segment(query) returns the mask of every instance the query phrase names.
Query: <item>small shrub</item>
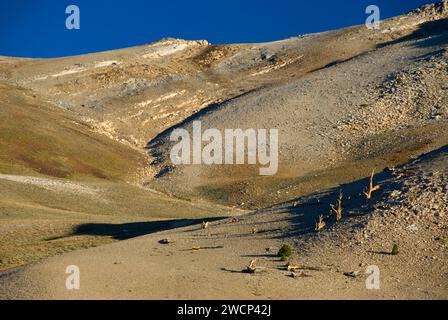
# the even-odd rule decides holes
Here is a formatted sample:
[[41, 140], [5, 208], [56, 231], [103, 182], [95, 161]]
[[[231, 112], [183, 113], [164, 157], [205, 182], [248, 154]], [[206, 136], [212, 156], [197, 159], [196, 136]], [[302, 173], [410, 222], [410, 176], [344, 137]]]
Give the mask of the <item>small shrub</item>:
[[277, 254], [281, 259], [283, 261], [287, 261], [287, 260], [292, 254], [292, 250], [291, 246], [287, 244], [283, 244], [281, 248], [279, 250]]
[[391, 252], [392, 255], [397, 255], [399, 252], [398, 245], [396, 244], [394, 244]]

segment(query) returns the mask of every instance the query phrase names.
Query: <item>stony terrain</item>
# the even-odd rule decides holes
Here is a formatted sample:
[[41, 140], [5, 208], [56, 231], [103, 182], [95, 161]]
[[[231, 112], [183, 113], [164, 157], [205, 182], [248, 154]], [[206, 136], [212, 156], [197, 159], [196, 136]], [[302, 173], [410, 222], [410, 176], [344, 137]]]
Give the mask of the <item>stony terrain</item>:
[[[3, 273], [0, 277], [0, 296], [4, 298], [123, 299], [369, 299], [446, 299], [448, 291], [447, 243], [448, 235], [447, 199], [448, 151], [446, 147], [404, 165], [386, 170], [374, 177], [374, 184], [381, 186], [368, 201], [363, 194], [369, 183], [368, 178], [248, 214], [209, 223], [205, 229], [199, 225], [161, 232], [101, 247], [77, 251]], [[76, 264], [81, 270], [80, 290], [67, 290], [65, 286], [65, 267]], [[300, 268], [294, 272], [287, 270], [287, 263], [277, 257], [278, 248], [286, 242], [293, 246], [293, 255], [287, 260]], [[366, 289], [366, 271], [369, 266], [378, 266], [380, 273], [380, 289]], [[334, 214], [330, 214], [330, 205], [335, 203], [342, 190], [342, 220], [338, 223]], [[326, 230], [315, 232], [315, 222], [321, 214], [324, 218]], [[259, 271], [253, 274], [246, 272], [246, 268], [254, 258]], [[391, 255], [393, 245], [398, 245], [398, 254]]]
[[[225, 204], [237, 204], [249, 208], [259, 208], [269, 204], [275, 197], [277, 202], [315, 190], [316, 184], [326, 188], [325, 180], [347, 182], [354, 178], [367, 175], [374, 166], [394, 165], [420, 153], [447, 144], [447, 118], [448, 92], [445, 84], [448, 79], [447, 20], [438, 20], [435, 27], [424, 26], [412, 35], [351, 59], [276, 85], [256, 90], [217, 105], [210, 106], [207, 111], [191, 117], [180, 125], [190, 131], [192, 121], [201, 120], [203, 131], [207, 128], [279, 128], [279, 173], [271, 178], [258, 178], [251, 166], [194, 166], [174, 167], [168, 157], [172, 144], [169, 140], [170, 131], [166, 131], [149, 143], [150, 153], [155, 156], [163, 174], [154, 186], [162, 185], [164, 190], [168, 189], [191, 197], [197, 194]], [[304, 182], [302, 177], [309, 177], [309, 181]], [[286, 187], [288, 194], [281, 193]], [[355, 168], [347, 172], [346, 167]]]
[[[0, 298], [250, 298], [389, 298], [448, 299], [447, 241], [448, 49], [448, 4], [446, 0], [382, 22], [380, 31], [359, 26], [260, 44], [213, 45], [205, 41], [167, 39], [137, 47], [58, 59], [23, 59], [0, 56], [0, 114], [4, 120], [0, 124], [0, 270]], [[203, 128], [279, 128], [279, 172], [274, 176], [258, 176], [258, 166], [173, 166], [169, 158], [171, 131], [175, 128], [191, 129], [193, 120], [201, 120]], [[65, 289], [65, 266], [75, 264], [82, 270], [81, 291]], [[381, 290], [365, 289], [366, 267], [377, 265], [381, 274]], [[284, 242], [294, 249], [289, 263], [300, 265], [293, 273], [275, 254]], [[334, 209], [341, 193], [342, 220], [337, 221]], [[370, 173], [374, 170], [372, 196], [367, 200]], [[255, 265], [260, 272], [248, 275], [246, 267]], [[316, 220], [326, 223], [316, 232]], [[399, 254], [391, 254], [395, 244]]]

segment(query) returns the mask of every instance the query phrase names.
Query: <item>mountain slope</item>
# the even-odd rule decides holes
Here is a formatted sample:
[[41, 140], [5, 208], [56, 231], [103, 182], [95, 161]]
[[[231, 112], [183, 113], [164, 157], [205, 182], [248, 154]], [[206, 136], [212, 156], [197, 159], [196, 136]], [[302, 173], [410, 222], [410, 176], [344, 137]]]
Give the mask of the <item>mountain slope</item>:
[[422, 153], [447, 144], [448, 91], [445, 84], [448, 80], [448, 19], [444, 19], [422, 23], [412, 34], [401, 39], [380, 45], [375, 49], [353, 58], [278, 84], [265, 87], [211, 106], [202, 112], [192, 116], [175, 127], [184, 129], [191, 133], [193, 121], [201, 121], [202, 129], [215, 128], [222, 132], [228, 128], [279, 129], [279, 172], [273, 177], [258, 177], [258, 166], [231, 166], [227, 165], [201, 166], [174, 166], [170, 158], [170, 151], [175, 142], [170, 141], [171, 129], [164, 132], [150, 142], [148, 147], [159, 173], [152, 186], [190, 197], [197, 195], [232, 205], [243, 203], [247, 208], [258, 208], [296, 196], [366, 175], [375, 167], [392, 166]]
[[[62, 253], [149, 234], [149, 236], [51, 258], [0, 274], [0, 297], [117, 298], [191, 298], [216, 297], [248, 298], [385, 297], [446, 298], [446, 243], [446, 149], [448, 137], [448, 1], [443, 1], [382, 22], [380, 31], [359, 26], [260, 44], [211, 45], [207, 42], [168, 39], [138, 47], [57, 59], [22, 59], [0, 56], [0, 114], [4, 120], [0, 125], [0, 269], [8, 269]], [[277, 128], [280, 132], [279, 172], [276, 176], [260, 177], [255, 166], [173, 166], [169, 159], [171, 130], [179, 128], [190, 130], [193, 120], [201, 120], [203, 128]], [[320, 273], [288, 279], [291, 274], [278, 270], [285, 266], [272, 256], [284, 240], [294, 245], [296, 262], [325, 269]], [[386, 291], [366, 291], [362, 280], [351, 283], [343, 273], [366, 263], [379, 265], [385, 273]], [[77, 294], [65, 290], [65, 266], [79, 263], [85, 275], [84, 289]], [[267, 276], [239, 274], [249, 260], [258, 257], [269, 270]], [[344, 223], [335, 224], [328, 204], [334, 204], [342, 187], [344, 198]], [[383, 183], [370, 202], [362, 196], [373, 168], [382, 173], [374, 181]], [[323, 214], [329, 230], [316, 234], [313, 224]], [[402, 252], [397, 258], [384, 253], [397, 241]], [[201, 220], [233, 216], [201, 228]], [[433, 150], [439, 150], [415, 162], [409, 161]], [[157, 242], [167, 237], [176, 241], [165, 245]], [[160, 233], [156, 232], [191, 224], [196, 225]], [[244, 216], [240, 208], [258, 210]], [[395, 172], [394, 165], [408, 163]], [[286, 287], [278, 284], [293, 280]]]
[[101, 135], [94, 133], [72, 113], [66, 112], [43, 101], [36, 97], [32, 91], [0, 83], [0, 93], [2, 106], [0, 113], [3, 120], [0, 126], [0, 166], [2, 173], [37, 173], [49, 176], [71, 178], [79, 176], [103, 178], [110, 180], [130, 180], [137, 170], [143, 170], [147, 164], [147, 158], [141, 153]]
[[[369, 181], [364, 179], [256, 212], [233, 218], [210, 223], [207, 230], [198, 225], [161, 232], [118, 243], [70, 253], [0, 274], [0, 298], [58, 299], [392, 299], [446, 299], [448, 291], [446, 256], [447, 220], [447, 148], [443, 148], [397, 168], [393, 171], [384, 171], [375, 178], [375, 184], [382, 186], [368, 202], [361, 193]], [[329, 204], [335, 203], [341, 188], [343, 195], [343, 223], [335, 223], [335, 216], [324, 214], [328, 231], [318, 233], [314, 231], [314, 220], [322, 213], [328, 212]], [[294, 248], [290, 262], [303, 267], [293, 277], [276, 255], [281, 243], [290, 243]], [[67, 290], [65, 268], [73, 264], [80, 268], [80, 290]], [[380, 290], [366, 290], [367, 266], [377, 266], [380, 272]], [[257, 259], [257, 266], [264, 268], [262, 272], [251, 274], [244, 271], [252, 259]], [[393, 244], [398, 244], [399, 255], [390, 255]], [[160, 239], [170, 239], [170, 244], [161, 244]]]
[[[148, 158], [144, 153], [93, 131], [72, 112], [58, 108], [39, 98], [33, 91], [0, 82], [0, 115], [3, 120], [0, 124], [0, 269], [5, 269], [31, 262], [44, 257], [132, 237], [177, 225], [193, 223], [194, 219], [233, 215], [234, 210], [199, 201], [192, 203], [143, 187], [140, 182], [147, 176]], [[89, 232], [79, 232], [80, 227], [82, 231], [87, 226]], [[173, 223], [173, 219], [182, 219], [177, 223]]]

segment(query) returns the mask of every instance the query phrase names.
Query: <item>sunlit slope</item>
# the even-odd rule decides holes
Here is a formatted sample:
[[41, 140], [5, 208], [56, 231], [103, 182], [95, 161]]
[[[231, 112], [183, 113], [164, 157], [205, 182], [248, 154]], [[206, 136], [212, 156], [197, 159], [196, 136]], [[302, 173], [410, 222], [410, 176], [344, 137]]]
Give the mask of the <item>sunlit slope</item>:
[[0, 173], [29, 174], [40, 174], [57, 177], [71, 178], [78, 177], [94, 177], [115, 180], [124, 180], [131, 177], [130, 173], [135, 173], [146, 165], [145, 157], [142, 153], [114, 141], [106, 137], [92, 132], [86, 124], [79, 121], [71, 113], [53, 106], [35, 97], [31, 91], [14, 87], [4, 84], [0, 84], [0, 119]]

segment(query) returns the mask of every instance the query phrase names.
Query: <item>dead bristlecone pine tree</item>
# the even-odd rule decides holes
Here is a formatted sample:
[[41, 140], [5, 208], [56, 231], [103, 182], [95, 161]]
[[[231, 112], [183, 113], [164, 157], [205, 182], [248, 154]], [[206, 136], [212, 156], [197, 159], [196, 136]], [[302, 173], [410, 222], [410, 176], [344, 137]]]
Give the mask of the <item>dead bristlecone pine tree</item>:
[[380, 188], [380, 186], [378, 185], [374, 186], [373, 184], [374, 170], [373, 170], [371, 175], [370, 178], [369, 188], [368, 190], [363, 192], [367, 199], [370, 200], [373, 192], [379, 190]]
[[341, 191], [339, 194], [339, 196], [337, 202], [337, 206], [332, 205], [332, 204], [330, 205], [331, 209], [335, 214], [336, 216], [336, 220], [339, 222], [342, 218], [342, 200], [343, 196]]
[[318, 232], [325, 228], [326, 225], [323, 218], [323, 215], [320, 215], [319, 219], [316, 223], [315, 231]]

